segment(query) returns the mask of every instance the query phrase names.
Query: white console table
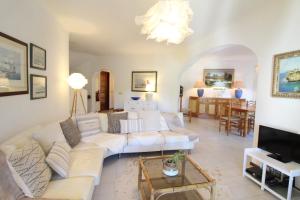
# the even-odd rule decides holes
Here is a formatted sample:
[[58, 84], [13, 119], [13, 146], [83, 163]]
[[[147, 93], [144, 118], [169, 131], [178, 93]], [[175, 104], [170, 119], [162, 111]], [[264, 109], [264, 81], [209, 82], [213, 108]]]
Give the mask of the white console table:
[[155, 101], [151, 101], [137, 100], [129, 100], [124, 103], [124, 110], [127, 111], [134, 111], [151, 110], [157, 110], [157, 105]]
[[[300, 199], [300, 193], [297, 189], [293, 188], [293, 182], [296, 177], [300, 176], [300, 164], [294, 162], [284, 163], [274, 159], [268, 156], [270, 153], [261, 149], [257, 148], [246, 148], [244, 151], [243, 174], [243, 176], [248, 177], [256, 183], [261, 186], [261, 190], [267, 190], [281, 200], [285, 200]], [[288, 188], [284, 189], [285, 188], [280, 188], [269, 186], [265, 183], [266, 177], [267, 167], [270, 167], [288, 176], [289, 180]], [[246, 171], [248, 164], [248, 159], [250, 158], [255, 161], [260, 163], [260, 167], [262, 168], [262, 176], [261, 180], [253, 176]]]

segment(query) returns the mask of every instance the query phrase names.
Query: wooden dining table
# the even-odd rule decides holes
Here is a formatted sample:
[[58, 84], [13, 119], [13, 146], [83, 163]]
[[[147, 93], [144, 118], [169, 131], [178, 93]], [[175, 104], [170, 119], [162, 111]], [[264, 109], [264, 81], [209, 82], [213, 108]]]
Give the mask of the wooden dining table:
[[245, 138], [249, 131], [249, 123], [248, 125], [249, 117], [249, 113], [255, 113], [256, 108], [255, 106], [251, 106], [241, 105], [242, 106], [236, 105], [232, 105], [231, 108], [232, 111], [238, 112], [242, 114], [243, 114], [244, 118], [242, 119], [246, 120], [244, 122], [245, 126], [244, 124], [244, 129], [242, 134], [243, 138], [244, 136]]

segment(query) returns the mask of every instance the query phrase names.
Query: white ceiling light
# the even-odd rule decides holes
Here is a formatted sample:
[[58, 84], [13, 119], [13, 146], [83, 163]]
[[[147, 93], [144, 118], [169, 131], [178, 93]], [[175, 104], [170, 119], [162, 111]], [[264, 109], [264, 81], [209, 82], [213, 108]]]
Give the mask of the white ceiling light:
[[171, 43], [178, 44], [182, 42], [186, 37], [193, 33], [193, 29], [189, 28], [189, 24], [192, 19], [193, 12], [190, 7], [188, 1], [184, 0], [161, 0], [150, 8], [144, 16], [138, 16], [134, 19], [137, 25], [143, 25], [141, 32], [143, 34], [148, 34], [147, 39], [154, 39], [158, 42], [167, 41], [167, 43]]

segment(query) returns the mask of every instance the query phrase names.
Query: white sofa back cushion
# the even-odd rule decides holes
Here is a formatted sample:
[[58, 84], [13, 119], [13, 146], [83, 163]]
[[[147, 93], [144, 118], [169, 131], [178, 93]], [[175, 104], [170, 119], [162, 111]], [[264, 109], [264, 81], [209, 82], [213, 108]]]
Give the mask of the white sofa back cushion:
[[143, 126], [144, 131], [160, 131], [160, 112], [158, 111], [139, 111], [138, 114], [139, 118], [143, 120]]
[[160, 116], [160, 128], [161, 126], [160, 131], [169, 131], [169, 128], [165, 119], [162, 115], [161, 113]]
[[38, 141], [41, 146], [46, 154], [46, 156], [49, 152], [54, 142], [66, 142], [66, 140], [61, 129], [60, 123], [59, 122], [55, 122], [47, 125], [36, 131], [34, 131], [32, 137], [37, 141]]
[[143, 131], [143, 120], [141, 119], [130, 119], [126, 120], [120, 120], [121, 129], [120, 132], [123, 133], [130, 133], [139, 132]]
[[108, 132], [108, 118], [107, 113], [99, 113], [100, 126], [102, 131], [104, 132]]
[[93, 135], [97, 134], [101, 132], [100, 126], [100, 122], [99, 115], [96, 113], [91, 113], [89, 114], [76, 117], [77, 125], [81, 133], [81, 136], [84, 137]]

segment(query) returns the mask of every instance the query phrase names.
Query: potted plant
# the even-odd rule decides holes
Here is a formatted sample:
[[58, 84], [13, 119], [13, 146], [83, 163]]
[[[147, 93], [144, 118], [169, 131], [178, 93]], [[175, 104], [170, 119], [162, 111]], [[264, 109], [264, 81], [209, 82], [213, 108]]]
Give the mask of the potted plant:
[[184, 159], [185, 154], [184, 153], [183, 151], [179, 151], [177, 152], [169, 158], [164, 160], [163, 163], [163, 173], [168, 176], [174, 176], [178, 175], [179, 169], [178, 171], [179, 162]]

